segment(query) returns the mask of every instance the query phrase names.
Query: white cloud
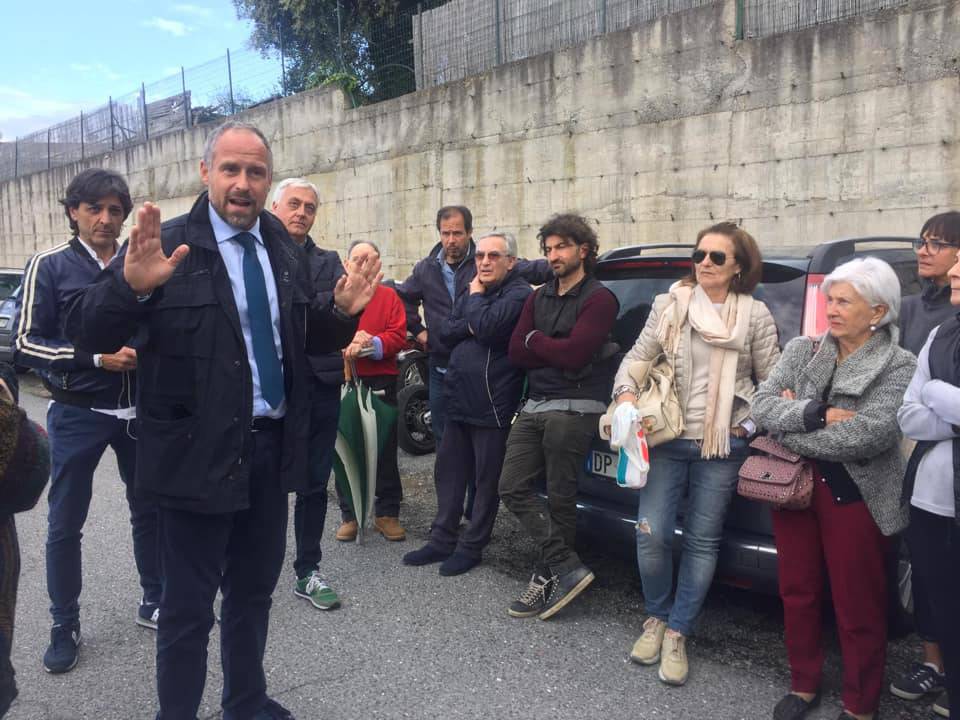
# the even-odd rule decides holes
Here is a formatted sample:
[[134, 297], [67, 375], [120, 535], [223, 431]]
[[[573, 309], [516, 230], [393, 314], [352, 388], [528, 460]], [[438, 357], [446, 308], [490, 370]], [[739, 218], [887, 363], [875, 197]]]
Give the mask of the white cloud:
[[183, 37], [194, 29], [183, 22], [159, 17], [154, 17], [141, 23], [146, 27], [151, 27], [171, 34], [177, 37]]
[[172, 9], [179, 14], [202, 18], [207, 18], [212, 16], [212, 10], [209, 8], [191, 4], [183, 3], [174, 5]]
[[80, 73], [97, 75], [110, 81], [115, 81], [123, 79], [123, 75], [113, 70], [108, 66], [103, 63], [98, 62], [93, 64], [79, 63], [71, 63], [70, 68], [75, 71]]
[[83, 107], [89, 106], [91, 102], [68, 102], [33, 95], [16, 87], [0, 85], [0, 129], [5, 139], [12, 140], [78, 115]]

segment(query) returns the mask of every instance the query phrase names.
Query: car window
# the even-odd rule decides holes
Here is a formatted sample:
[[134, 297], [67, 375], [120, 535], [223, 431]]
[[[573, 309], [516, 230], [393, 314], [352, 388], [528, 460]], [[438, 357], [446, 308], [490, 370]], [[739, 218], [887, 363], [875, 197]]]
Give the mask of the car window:
[[19, 273], [15, 274], [6, 274], [0, 273], [0, 301], [11, 297], [20, 285], [22, 277]]

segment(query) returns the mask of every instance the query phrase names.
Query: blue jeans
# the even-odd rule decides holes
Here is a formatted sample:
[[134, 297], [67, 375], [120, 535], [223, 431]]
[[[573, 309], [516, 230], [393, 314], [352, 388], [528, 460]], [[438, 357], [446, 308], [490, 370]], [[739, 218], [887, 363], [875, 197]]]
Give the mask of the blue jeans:
[[440, 366], [436, 365], [431, 357], [429, 363], [429, 383], [428, 387], [432, 429], [436, 443], [438, 449], [441, 445], [446, 416], [446, 404], [444, 394], [444, 385], [445, 373], [440, 372]]
[[136, 496], [134, 492], [136, 441], [131, 431], [134, 424], [88, 409], [53, 401], [46, 415], [51, 453], [51, 482], [48, 493], [48, 523], [46, 547], [46, 568], [48, 592], [51, 602], [50, 610], [54, 624], [70, 624], [79, 622], [82, 581], [81, 558], [81, 538], [92, 496], [94, 472], [108, 446], [115, 450], [120, 478], [125, 485], [133, 536], [133, 552], [144, 600], [153, 603], [160, 601], [161, 587], [157, 545], [157, 509], [154, 499]]
[[[646, 486], [639, 491], [638, 518], [636, 528], [638, 564], [647, 614], [667, 622], [668, 628], [687, 636], [691, 634], [713, 578], [726, 513], [737, 482], [739, 468], [748, 453], [745, 440], [731, 437], [731, 455], [725, 459], [702, 460], [697, 442], [684, 439], [673, 440], [651, 450], [651, 464]], [[679, 505], [686, 491], [690, 494], [684, 515], [682, 547], [675, 599], [671, 602], [673, 571], [673, 542]]]

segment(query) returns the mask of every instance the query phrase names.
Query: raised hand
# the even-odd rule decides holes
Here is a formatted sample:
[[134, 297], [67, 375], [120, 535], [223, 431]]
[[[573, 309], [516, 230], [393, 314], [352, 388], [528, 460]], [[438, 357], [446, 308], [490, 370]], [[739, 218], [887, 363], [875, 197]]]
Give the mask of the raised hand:
[[124, 278], [136, 294], [140, 296], [147, 295], [166, 282], [171, 276], [176, 268], [189, 252], [189, 247], [184, 244], [177, 247], [169, 258], [164, 254], [161, 243], [160, 210], [155, 204], [147, 202], [137, 211], [136, 224], [131, 232], [124, 261]]
[[354, 316], [360, 313], [366, 306], [372, 298], [383, 276], [380, 258], [375, 255], [367, 255], [359, 258], [356, 263], [351, 263], [352, 269], [339, 279], [334, 290], [334, 301], [338, 309], [347, 315]]

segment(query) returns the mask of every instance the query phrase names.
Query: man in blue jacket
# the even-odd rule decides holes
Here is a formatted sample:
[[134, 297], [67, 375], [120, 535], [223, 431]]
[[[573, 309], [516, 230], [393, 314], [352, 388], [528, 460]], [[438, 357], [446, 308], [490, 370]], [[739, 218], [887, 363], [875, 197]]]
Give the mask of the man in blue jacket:
[[[448, 319], [457, 300], [468, 294], [468, 287], [478, 272], [474, 257], [475, 245], [472, 238], [473, 220], [471, 211], [463, 206], [444, 206], [437, 212], [436, 225], [440, 240], [425, 258], [417, 262], [410, 276], [396, 288], [407, 309], [408, 328], [427, 349], [429, 360], [429, 393], [432, 427], [437, 447], [441, 447], [447, 415], [443, 387], [452, 348], [446, 344], [436, 331], [441, 323]], [[532, 284], [539, 285], [553, 278], [553, 273], [546, 259], [531, 261], [517, 258], [515, 269], [517, 274]], [[469, 517], [472, 504], [472, 487], [468, 487], [468, 498], [465, 516]], [[419, 306], [423, 307], [423, 321], [419, 315]]]
[[[447, 409], [447, 426], [437, 456], [435, 475], [438, 509], [427, 546], [403, 556], [406, 565], [423, 565], [440, 561], [440, 575], [450, 576], [465, 573], [480, 562], [482, 551], [490, 539], [499, 504], [497, 485], [512, 419], [521, 398], [523, 373], [509, 363], [507, 354], [510, 337], [531, 290], [530, 285], [517, 273], [516, 240], [503, 232], [480, 239], [475, 252], [476, 275], [470, 282], [468, 292], [459, 298], [448, 321], [441, 323], [435, 332], [442, 344], [451, 349], [445, 384]], [[461, 532], [459, 526], [467, 483], [475, 482], [476, 494], [469, 524]]]
[[139, 625], [156, 630], [161, 590], [157, 558], [157, 516], [154, 502], [133, 496], [136, 446], [134, 391], [137, 351], [125, 345], [114, 353], [92, 354], [70, 343], [64, 332], [66, 306], [75, 293], [94, 280], [117, 253], [120, 231], [133, 206], [127, 185], [120, 175], [103, 169], [87, 169], [75, 177], [68, 186], [62, 202], [73, 236], [68, 242], [33, 256], [26, 266], [18, 307], [19, 319], [15, 343], [16, 363], [36, 369], [53, 398], [48, 410], [47, 421], [52, 460], [46, 550], [47, 583], [53, 624], [50, 643], [43, 660], [46, 671], [59, 674], [71, 670], [78, 662], [80, 641], [81, 537], [92, 494], [93, 474], [107, 446], [114, 450], [130, 508], [135, 559], [143, 593], [136, 621]]

